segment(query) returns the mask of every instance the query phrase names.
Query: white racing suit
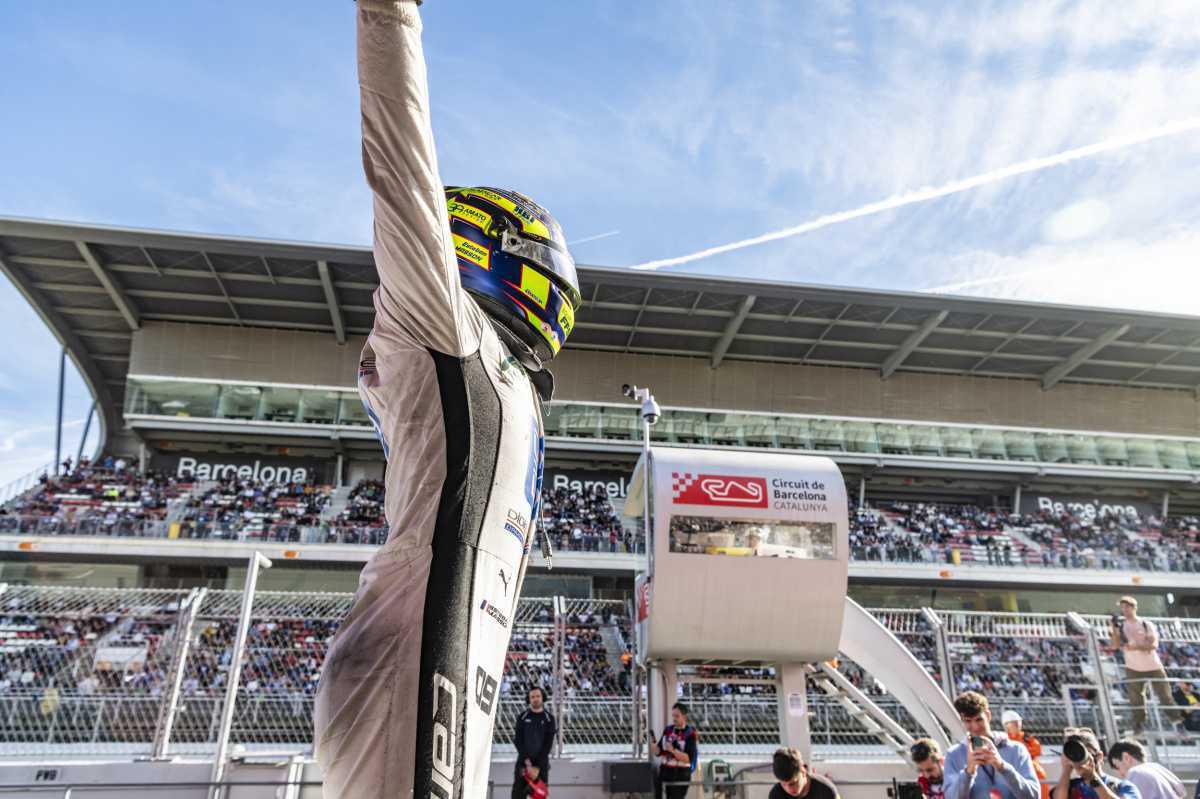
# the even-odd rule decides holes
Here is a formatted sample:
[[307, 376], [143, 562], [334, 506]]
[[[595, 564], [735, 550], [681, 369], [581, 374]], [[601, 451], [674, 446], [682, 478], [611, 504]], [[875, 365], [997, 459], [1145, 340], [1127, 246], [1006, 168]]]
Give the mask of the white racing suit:
[[539, 400], [530, 378], [475, 302], [461, 289], [431, 132], [420, 18], [414, 2], [358, 1], [358, 51], [364, 166], [374, 197], [374, 255], [381, 283], [374, 296], [376, 319], [361, 358], [358, 388], [385, 449], [387, 541], [364, 567], [353, 607], [332, 642], [320, 681], [315, 710], [315, 745], [327, 798], [440, 797], [478, 799], [486, 794], [494, 717], [510, 631], [534, 527], [541, 478], [543, 435]]

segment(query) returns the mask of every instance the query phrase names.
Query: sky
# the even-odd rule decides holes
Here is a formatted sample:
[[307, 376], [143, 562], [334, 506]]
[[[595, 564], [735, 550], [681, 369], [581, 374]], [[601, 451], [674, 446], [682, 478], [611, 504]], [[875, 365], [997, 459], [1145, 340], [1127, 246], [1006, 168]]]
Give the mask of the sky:
[[[840, 0], [716, 3], [535, 0], [520, 6], [432, 1], [422, 6], [434, 128], [444, 183], [510, 186], [535, 198], [559, 217], [580, 263], [626, 267], [700, 251], [1023, 162], [1200, 116], [1200, 4], [1188, 0], [1152, 2], [857, 3]], [[361, 172], [351, 2], [265, 0], [261, 2], [98, 0], [89, 4], [0, 3], [0, 108], [0, 215], [352, 244], [370, 243], [370, 200]], [[667, 269], [881, 289], [920, 290], [1194, 314], [1200, 290], [1200, 131], [1192, 130]], [[51, 459], [59, 345], [11, 286], [0, 280], [0, 335], [11, 347], [0, 363], [0, 484]], [[91, 399], [72, 367], [67, 384], [67, 444], [74, 450]]]

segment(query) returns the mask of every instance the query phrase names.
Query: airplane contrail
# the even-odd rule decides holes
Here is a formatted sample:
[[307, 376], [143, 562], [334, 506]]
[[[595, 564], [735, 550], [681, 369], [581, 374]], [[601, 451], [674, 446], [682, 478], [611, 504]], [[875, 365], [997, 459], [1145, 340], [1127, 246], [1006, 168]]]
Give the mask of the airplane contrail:
[[926, 187], [851, 209], [822, 216], [795, 226], [680, 256], [650, 261], [630, 266], [635, 270], [653, 270], [687, 263], [717, 255], [803, 234], [826, 227], [890, 210], [962, 192], [1019, 175], [1038, 171], [1088, 157], [1125, 148], [1158, 139], [1177, 135], [1200, 129], [1200, 117], [1192, 117], [1109, 139], [1044, 157], [1028, 160], [936, 187]]
[[951, 293], [960, 291], [964, 289], [1006, 282], [1012, 280], [1039, 274], [1043, 270], [1032, 269], [964, 281], [919, 289], [918, 292], [935, 293]]
[[573, 246], [617, 235], [622, 231], [619, 230], [614, 230], [598, 234], [567, 242], [568, 246]]

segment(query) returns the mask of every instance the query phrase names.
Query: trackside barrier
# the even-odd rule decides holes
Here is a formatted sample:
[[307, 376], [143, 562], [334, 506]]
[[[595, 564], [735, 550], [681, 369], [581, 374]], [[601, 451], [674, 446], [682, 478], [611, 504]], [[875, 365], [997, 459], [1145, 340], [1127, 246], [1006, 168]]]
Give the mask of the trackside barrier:
[[[351, 594], [256, 591], [243, 610], [243, 592], [227, 590], [99, 589], [0, 585], [0, 749], [6, 757], [33, 757], [64, 753], [154, 757], [213, 754], [225, 728], [233, 750], [294, 756], [311, 751], [313, 704], [318, 677], [332, 636], [353, 602]], [[1023, 716], [1026, 729], [1055, 746], [1065, 726], [1089, 726], [1109, 736], [1130, 732], [1131, 714], [1122, 673], [1107, 646], [1108, 617], [890, 609], [872, 611], [932, 672], [953, 676], [956, 691], [987, 681], [995, 713], [1012, 708]], [[533, 680], [546, 688], [559, 721], [561, 754], [631, 752], [631, 730], [643, 730], [639, 669], [624, 672], [610, 645], [606, 655], [594, 643], [597, 639], [626, 640], [629, 606], [623, 601], [523, 597], [514, 616], [514, 634], [493, 736], [499, 754], [511, 749], [515, 719], [525, 707], [524, 685]], [[708, 753], [769, 749], [780, 740], [776, 695], [763, 679], [737, 681], [736, 670], [721, 669], [684, 689]], [[808, 699], [813, 743], [828, 747], [879, 747], [879, 741], [839, 702], [814, 692]], [[1200, 627], [1200, 619], [1153, 619], [1160, 631], [1172, 685], [1200, 674]], [[909, 735], [921, 729], [878, 680], [844, 658], [837, 669]], [[225, 696], [237, 628], [247, 615], [247, 636], [233, 711], [225, 725]], [[1179, 738], [1162, 707], [1149, 697], [1147, 726], [1153, 746], [1172, 747]], [[585, 682], [589, 658], [594, 673], [611, 673], [617, 682], [604, 690]], [[1027, 680], [1050, 695], [1016, 697]], [[939, 629], [945, 637], [944, 656], [938, 646]], [[586, 637], [594, 641], [590, 650], [578, 645]]]

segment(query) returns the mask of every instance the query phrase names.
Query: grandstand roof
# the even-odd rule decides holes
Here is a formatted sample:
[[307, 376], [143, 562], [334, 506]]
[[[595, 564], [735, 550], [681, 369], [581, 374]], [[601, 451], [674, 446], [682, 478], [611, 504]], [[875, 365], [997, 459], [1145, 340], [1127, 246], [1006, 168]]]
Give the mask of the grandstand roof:
[[[882, 291], [585, 266], [579, 270], [585, 304], [568, 348], [704, 357], [716, 368], [724, 359], [748, 359], [878, 369], [885, 378], [898, 370], [1038, 379], [1047, 390], [1063, 380], [1183, 389], [1200, 387], [1200, 317], [890, 291]], [[159, 320], [327, 331], [339, 339], [369, 332], [373, 313], [371, 294], [377, 284], [370, 248], [133, 229], [0, 216], [0, 271], [4, 272], [65, 345], [99, 401], [109, 430], [118, 428], [132, 333], [146, 321]]]

